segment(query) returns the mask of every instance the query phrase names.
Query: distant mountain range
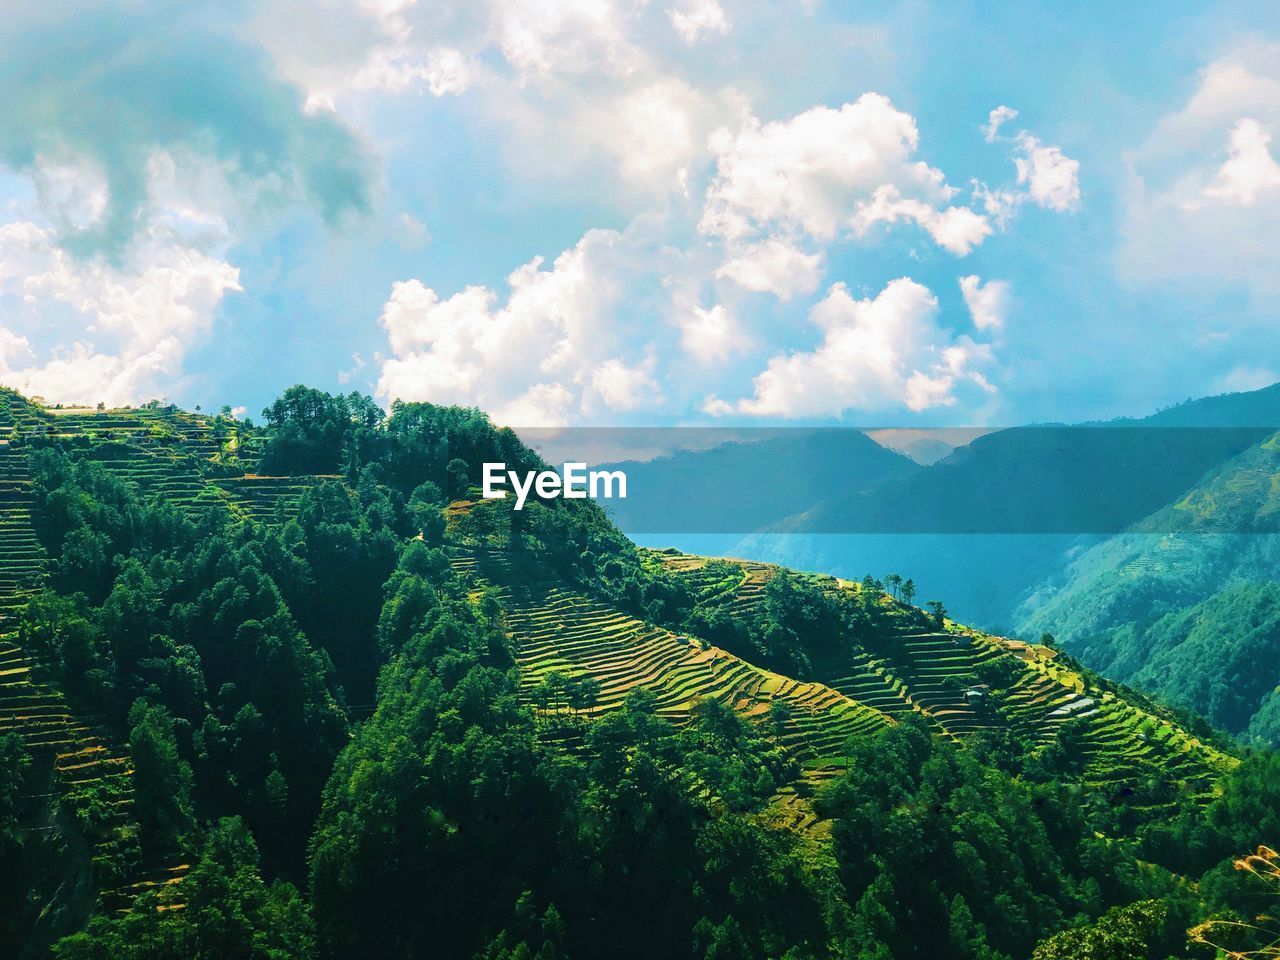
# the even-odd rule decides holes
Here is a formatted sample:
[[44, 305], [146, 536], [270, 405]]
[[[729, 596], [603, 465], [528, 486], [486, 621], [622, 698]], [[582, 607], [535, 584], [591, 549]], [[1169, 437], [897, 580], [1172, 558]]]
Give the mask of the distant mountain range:
[[[1276, 740], [1280, 698], [1270, 692], [1280, 683], [1280, 670], [1260, 671], [1245, 693], [1233, 681], [1253, 658], [1280, 662], [1280, 641], [1267, 626], [1280, 574], [1280, 550], [1271, 537], [1280, 516], [1280, 465], [1273, 434], [1280, 422], [1279, 384], [1261, 390], [1192, 400], [1146, 417], [1074, 425], [1032, 425], [987, 433], [926, 467], [862, 474], [831, 496], [821, 497], [781, 519], [750, 527], [746, 523], [783, 509], [805, 493], [799, 480], [768, 509], [735, 516], [744, 535], [729, 539], [695, 523], [696, 533], [671, 538], [681, 549], [718, 551], [853, 578], [896, 573], [913, 577], [922, 597], [943, 597], [954, 615], [990, 628], [1033, 636], [1051, 632], [1087, 664], [1199, 710], [1231, 730]], [[699, 475], [702, 487], [715, 487], [718, 451], [677, 454], [664, 465], [668, 476]], [[1254, 611], [1254, 628], [1236, 625], [1232, 643], [1217, 643], [1203, 622], [1244, 604]], [[1198, 685], [1169, 665], [1191, 654], [1216, 677]], [[781, 455], [778, 449], [744, 447], [735, 452], [738, 462]]]
[[705, 450], [684, 450], [658, 458], [607, 465], [626, 468], [629, 497], [610, 505], [615, 522], [626, 531], [742, 533], [767, 527], [809, 508], [851, 482], [861, 488], [897, 483], [924, 472], [924, 468], [903, 454], [881, 445], [860, 431], [844, 429], [801, 429], [779, 432], [771, 431], [758, 440], [732, 440]]

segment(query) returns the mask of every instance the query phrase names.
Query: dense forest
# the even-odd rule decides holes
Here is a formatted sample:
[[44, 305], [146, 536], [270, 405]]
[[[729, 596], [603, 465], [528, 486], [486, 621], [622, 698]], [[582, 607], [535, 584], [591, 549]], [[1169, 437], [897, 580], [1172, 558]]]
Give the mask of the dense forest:
[[[630, 958], [925, 960], [1214, 958], [1216, 950], [1264, 951], [1280, 937], [1256, 919], [1274, 910], [1274, 859], [1258, 847], [1280, 844], [1280, 758], [1091, 674], [1053, 646], [1005, 645], [951, 623], [941, 602], [920, 609], [902, 576], [842, 582], [695, 560], [636, 549], [590, 501], [543, 501], [515, 514], [506, 502], [474, 502], [483, 461], [538, 468], [538, 457], [476, 410], [396, 403], [387, 415], [368, 398], [293, 387], [263, 412], [262, 426], [158, 410], [57, 416], [8, 393], [5, 496], [23, 508], [48, 563], [22, 584], [6, 575], [5, 642], [22, 655], [24, 690], [45, 690], [77, 720], [75, 754], [23, 734], [35, 700], [8, 708], [0, 737], [0, 946], [5, 956], [73, 958]], [[586, 670], [569, 641], [591, 615], [604, 624], [586, 645], [653, 644], [643, 669], [670, 679], [620, 686], [612, 669]], [[966, 658], [958, 679], [931, 674], [909, 645], [932, 644]], [[1193, 635], [1233, 616], [1227, 602], [1161, 628]], [[756, 699], [670, 692], [731, 675]], [[916, 688], [897, 708], [859, 692], [895, 668], [887, 689]], [[1053, 684], [1089, 695], [1032, 715]], [[1206, 713], [1215, 724], [1239, 730], [1229, 699]], [[866, 662], [856, 690], [839, 680]], [[532, 666], [534, 639], [552, 651]], [[1176, 664], [1188, 684], [1196, 666]]]

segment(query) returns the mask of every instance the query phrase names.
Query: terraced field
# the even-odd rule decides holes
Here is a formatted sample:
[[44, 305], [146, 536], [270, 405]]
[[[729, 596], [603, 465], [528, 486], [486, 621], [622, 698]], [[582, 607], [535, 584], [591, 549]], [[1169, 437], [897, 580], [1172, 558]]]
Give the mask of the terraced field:
[[[920, 617], [901, 615], [902, 632], [854, 647], [851, 655], [815, 665], [807, 682], [766, 671], [725, 651], [637, 619], [591, 597], [562, 589], [500, 551], [470, 552], [452, 558], [458, 572], [498, 589], [516, 647], [523, 689], [528, 697], [553, 671], [571, 678], [592, 677], [600, 684], [596, 702], [575, 712], [591, 717], [618, 707], [632, 689], [651, 691], [661, 713], [679, 725], [702, 699], [723, 702], [748, 716], [764, 716], [777, 703], [786, 707], [781, 742], [804, 764], [805, 776], [775, 797], [769, 814], [775, 822], [794, 827], [820, 827], [806, 797], [842, 769], [847, 739], [871, 734], [902, 716], [916, 713], [942, 734], [960, 740], [979, 733], [1007, 730], [1046, 749], [1068, 734], [1080, 758], [1082, 782], [1106, 802], [1122, 800], [1153, 814], [1165, 800], [1136, 801], [1136, 795], [1157, 773], [1183, 794], [1209, 797], [1218, 774], [1234, 762], [1165, 717], [1149, 713], [1061, 662], [1055, 650], [947, 624], [947, 630], [919, 631]], [[699, 601], [745, 619], [759, 612], [767, 582], [783, 571], [757, 562], [723, 561], [653, 551], [668, 570], [688, 579]], [[826, 590], [857, 593], [862, 587], [829, 577], [804, 575], [804, 579]], [[982, 681], [993, 673], [1006, 679], [995, 690]]]
[[[724, 561], [672, 551], [642, 550], [644, 554], [660, 561], [667, 570], [679, 575], [691, 584], [702, 603], [723, 606], [736, 619], [744, 619], [756, 614], [764, 598], [766, 585], [775, 574], [776, 568], [771, 565], [744, 560]], [[732, 573], [727, 582], [722, 569], [726, 565], [731, 566]]]
[[1055, 656], [1043, 656], [1027, 661], [1029, 669], [1005, 698], [1003, 711], [1020, 731], [1046, 745], [1054, 742], [1068, 723], [1074, 724], [1086, 762], [1085, 782], [1114, 795], [1123, 795], [1158, 772], [1192, 795], [1208, 797], [1214, 789], [1215, 773], [1232, 765], [1235, 761], [1202, 742], [1169, 719], [1147, 711], [1098, 686], [1068, 666], [1058, 663]]
[[516, 644], [522, 690], [528, 695], [554, 671], [573, 678], [592, 677], [601, 685], [596, 703], [580, 711], [589, 716], [620, 707], [631, 690], [643, 689], [653, 694], [658, 712], [681, 725], [701, 701], [715, 701], [729, 705], [747, 716], [764, 716], [775, 703], [785, 707], [788, 714], [780, 740], [802, 761], [817, 762], [842, 756], [847, 738], [869, 734], [891, 721], [880, 711], [855, 702], [824, 684], [798, 681], [755, 666], [727, 652], [638, 619], [594, 599], [539, 581], [527, 571], [513, 571], [509, 556], [497, 551], [461, 554], [453, 559], [457, 571], [495, 586], [503, 602], [508, 628]]
[[[535, 691], [552, 672], [576, 679], [591, 677], [600, 684], [596, 702], [572, 712], [586, 718], [619, 708], [629, 693], [642, 688], [653, 695], [659, 713], [678, 725], [688, 722], [699, 702], [714, 701], [729, 705], [747, 718], [781, 717], [780, 744], [803, 765], [801, 778], [777, 791], [761, 817], [772, 825], [821, 834], [829, 827], [816, 816], [810, 800], [817, 787], [840, 772], [847, 763], [845, 746], [851, 738], [871, 735], [894, 721], [885, 713], [821, 683], [798, 681], [753, 665], [725, 651], [638, 619], [596, 600], [542, 581], [536, 571], [524, 567], [515, 570], [509, 556], [499, 551], [465, 551], [452, 557], [454, 569], [480, 586], [495, 588], [503, 604], [508, 629], [515, 642], [523, 695], [532, 703]], [[582, 735], [558, 725], [549, 734], [560, 739]]]
[[[1192, 736], [1170, 719], [1141, 709], [1064, 664], [1051, 649], [948, 625], [948, 630], [932, 632], [905, 631], [887, 640], [878, 638], [844, 658], [814, 665], [813, 677], [849, 699], [893, 718], [914, 711], [942, 732], [955, 738], [1007, 729], [1044, 747], [1057, 742], [1068, 724], [1083, 756], [1083, 782], [1109, 797], [1126, 796], [1157, 772], [1191, 795], [1209, 796], [1217, 773], [1234, 761]], [[750, 561], [718, 561], [710, 573], [706, 559], [668, 552], [658, 554], [667, 570], [689, 579], [702, 603], [728, 610], [736, 617], [750, 616], [758, 606], [763, 585], [779, 571]], [[982, 667], [1000, 659], [1016, 679], [1006, 689], [990, 690], [982, 681]], [[707, 590], [708, 582], [725, 583], [724, 563], [738, 567], [742, 573], [732, 589]], [[807, 579], [827, 589], [857, 592], [858, 585], [806, 575]]]
[[235, 428], [219, 427], [214, 419], [165, 407], [124, 408], [108, 410], [88, 408], [43, 408], [12, 391], [0, 389], [0, 438], [38, 439], [42, 443], [54, 442], [82, 457], [99, 463], [109, 471], [137, 488], [142, 495], [165, 502], [194, 515], [216, 505], [225, 507], [241, 518], [264, 522], [292, 516], [304, 491], [332, 477], [322, 476], [264, 476], [250, 473], [225, 477], [208, 465], [230, 453], [245, 453]]
[[[48, 768], [64, 814], [80, 820], [93, 845], [90, 853], [103, 877], [125, 875], [125, 880], [100, 892], [103, 907], [124, 910], [138, 893], [177, 885], [188, 870], [187, 863], [136, 862], [137, 825], [132, 813], [133, 794], [127, 749], [109, 736], [92, 718], [79, 715], [60, 692], [41, 680], [16, 631], [16, 617], [28, 594], [41, 586], [48, 560], [40, 538], [40, 517], [34, 512], [27, 453], [35, 444], [57, 443], [78, 457], [93, 460], [146, 495], [194, 513], [219, 504], [241, 516], [261, 521], [291, 515], [304, 491], [327, 478], [246, 476], [226, 479], [207, 479], [199, 461], [213, 459], [223, 450], [224, 440], [215, 436], [212, 420], [163, 408], [99, 411], [90, 409], [50, 410], [29, 402], [13, 391], [0, 390], [0, 733], [15, 733]], [[182, 909], [181, 896], [168, 895], [165, 909]]]
[[282, 518], [288, 518], [296, 514], [299, 500], [307, 490], [327, 480], [337, 478], [323, 475], [278, 477], [253, 475], [245, 475], [240, 477], [216, 479], [209, 482], [228, 495], [243, 516], [261, 522], [269, 522]]
[[[137, 830], [132, 814], [132, 774], [126, 752], [70, 707], [61, 693], [34, 677], [35, 666], [22, 647], [16, 631], [16, 613], [28, 594], [41, 585], [47, 559], [38, 535], [38, 518], [34, 515], [26, 456], [7, 441], [0, 441], [0, 733], [18, 735], [34, 755], [50, 765], [52, 780], [65, 811], [84, 822], [87, 835], [93, 839], [92, 858], [107, 875], [129, 866]], [[128, 886], [139, 891], [158, 882], [150, 875], [158, 870], [170, 882], [185, 874], [186, 864], [167, 864], [131, 877]], [[115, 890], [102, 894], [109, 905], [124, 906], [124, 900]]]

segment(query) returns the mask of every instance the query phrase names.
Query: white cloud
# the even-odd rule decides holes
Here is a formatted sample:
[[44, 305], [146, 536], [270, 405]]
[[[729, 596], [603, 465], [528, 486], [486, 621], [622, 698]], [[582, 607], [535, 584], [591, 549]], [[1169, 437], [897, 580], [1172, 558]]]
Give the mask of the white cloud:
[[[471, 286], [445, 299], [417, 279], [396, 283], [380, 314], [392, 355], [383, 360], [376, 391], [380, 397], [480, 405], [505, 422], [523, 426], [561, 425], [573, 417], [589, 416], [600, 409], [624, 411], [657, 399], [658, 390], [644, 336], [654, 331], [629, 329], [619, 318], [624, 298], [637, 297], [640, 283], [662, 265], [629, 234], [595, 229], [557, 257], [548, 270], [538, 257], [515, 270], [508, 278], [509, 292], [505, 300], [488, 287]], [[629, 362], [626, 351], [642, 359]]]
[[1275, 270], [1275, 250], [1280, 247], [1280, 175], [1268, 136], [1280, 127], [1280, 45], [1246, 41], [1202, 70], [1199, 85], [1185, 105], [1162, 118], [1143, 144], [1126, 157], [1130, 173], [1119, 265], [1123, 277], [1137, 283], [1168, 283], [1210, 295], [1236, 287], [1248, 294], [1255, 309], [1275, 317], [1275, 298], [1280, 295], [1280, 271]]
[[[855, 300], [844, 284], [836, 284], [810, 314], [812, 322], [823, 331], [823, 340], [814, 350], [774, 356], [754, 381], [754, 395], [736, 403], [736, 412], [761, 416], [794, 417], [838, 415], [851, 408], [870, 410], [903, 406], [914, 411], [956, 403], [955, 387], [967, 380], [988, 393], [995, 389], [977, 368], [994, 362], [990, 347], [965, 337], [955, 338], [937, 326], [938, 301], [927, 288], [906, 277], [890, 282], [875, 298]], [[713, 396], [703, 408], [713, 413], [727, 413], [723, 403]]]
[[0, 226], [0, 297], [11, 294], [22, 306], [0, 315], [0, 382], [54, 402], [105, 402], [112, 405], [140, 402], [165, 393], [182, 373], [182, 362], [189, 348], [210, 330], [215, 310], [226, 292], [240, 290], [238, 270], [217, 257], [177, 242], [169, 231], [154, 227], [128, 250], [128, 265], [116, 267], [98, 259], [79, 260], [58, 247], [54, 231], [29, 222], [13, 222]]
[[926, 230], [938, 245], [954, 254], [964, 256], [991, 234], [992, 229], [988, 219], [966, 207], [949, 207], [941, 209], [916, 198], [903, 197], [896, 185], [886, 184], [876, 189], [870, 200], [859, 205], [851, 219], [851, 225], [856, 235], [863, 236], [879, 223], [892, 223], [905, 220], [913, 221]]
[[808, 294], [816, 290], [821, 278], [823, 266], [823, 255], [806, 253], [786, 240], [770, 238], [759, 242], [729, 245], [726, 259], [717, 272], [717, 276], [728, 278], [748, 290], [771, 293], [784, 301], [798, 294]]
[[1016, 187], [992, 188], [981, 182], [974, 183], [974, 196], [983, 206], [987, 214], [1001, 227], [1007, 226], [1020, 205], [1029, 202], [1056, 212], [1069, 212], [1079, 208], [1081, 196], [1079, 181], [1080, 162], [1065, 154], [1060, 147], [1046, 144], [1027, 130], [1021, 130], [1010, 137], [1001, 136], [1000, 127], [1018, 117], [1018, 111], [1003, 105], [990, 111], [988, 122], [982, 129], [986, 143], [1009, 142], [1016, 173]]
[[722, 6], [717, 0], [680, 0], [667, 12], [673, 27], [683, 40], [691, 46], [706, 36], [727, 34], [730, 28], [730, 23]]
[[1270, 151], [1271, 133], [1256, 120], [1245, 118], [1237, 122], [1231, 133], [1229, 156], [1219, 169], [1213, 181], [1202, 191], [1205, 197], [1246, 207], [1255, 205], [1262, 197], [1280, 190], [1280, 166]]
[[561, 383], [537, 383], [514, 399], [493, 410], [492, 415], [497, 423], [516, 427], [535, 426], [541, 427], [562, 426], [567, 424], [575, 411], [575, 396]]
[[510, 64], [525, 75], [580, 75], [596, 70], [623, 71], [634, 55], [634, 49], [627, 37], [625, 6], [610, 0], [502, 0], [492, 4], [502, 53]]
[[591, 388], [609, 409], [621, 411], [633, 410], [646, 403], [654, 403], [660, 393], [653, 376], [654, 365], [651, 357], [639, 364], [629, 365], [618, 357], [606, 359], [591, 375]]
[[1010, 301], [1010, 286], [1007, 281], [991, 280], [984, 284], [976, 274], [960, 278], [959, 283], [965, 303], [978, 330], [997, 330], [1003, 327], [1005, 315]]
[[575, 110], [567, 126], [550, 127], [538, 132], [564, 140], [566, 132], [585, 150], [602, 151], [615, 157], [620, 172], [626, 180], [665, 192], [677, 187], [688, 164], [701, 149], [711, 107], [705, 97], [684, 81], [672, 78], [661, 78], [610, 97], [583, 103]]
[[[442, 0], [404, 5], [388, 16], [371, 7], [340, 6], [307, 31], [296, 30], [299, 19], [316, 19], [300, 0], [272, 0], [273, 12], [259, 16], [256, 31], [287, 75], [308, 90], [310, 103], [358, 115], [361, 107], [347, 103], [352, 97], [428, 90], [437, 97], [469, 91], [468, 114], [489, 129], [485, 135], [504, 152], [515, 177], [570, 183], [578, 196], [595, 189], [601, 202], [616, 204], [685, 192], [693, 164], [705, 155], [707, 134], [733, 114], [737, 97], [731, 90], [693, 85], [659, 53], [665, 20], [645, 16], [648, 0]], [[715, 0], [679, 0], [670, 11], [699, 41], [721, 29]]]
[[717, 163], [700, 222], [701, 232], [734, 242], [764, 235], [805, 236], [828, 243], [844, 233], [862, 236], [878, 223], [911, 220], [919, 223], [940, 244], [955, 253], [965, 253], [989, 231], [983, 216], [967, 209], [947, 206], [957, 190], [947, 185], [943, 173], [914, 158], [920, 140], [914, 119], [880, 94], [868, 93], [838, 109], [815, 107], [784, 121], [762, 123], [748, 112], [737, 131], [721, 128], [710, 141]]
[[558, 77], [575, 78], [598, 72], [619, 75], [627, 73], [643, 56], [629, 36], [635, 18], [645, 4], [614, 0], [444, 0], [388, 6], [378, 3], [328, 3], [319, 17], [311, 0], [276, 0], [259, 5], [253, 28], [285, 75], [308, 91], [341, 102], [349, 91], [403, 92], [425, 86], [436, 96], [460, 92], [479, 78], [481, 61], [518, 84], [541, 84]]
[[721, 398], [713, 394], [706, 397], [701, 406], [702, 412], [710, 416], [717, 417], [727, 416], [733, 414], [735, 410], [734, 406]]
[[708, 364], [724, 360], [744, 347], [744, 336], [735, 319], [721, 303], [710, 308], [692, 307], [689, 313], [677, 320], [681, 333], [681, 343], [683, 350], [701, 363]]
[[1018, 183], [1026, 186], [1030, 199], [1039, 206], [1059, 212], [1077, 209], [1080, 201], [1079, 162], [1065, 155], [1059, 147], [1044, 144], [1025, 130], [1016, 136], [1017, 148], [1020, 154], [1014, 158]]
[[[363, 91], [376, 90], [392, 93], [427, 90], [435, 97], [462, 94], [474, 82], [479, 72], [478, 66], [458, 50], [445, 47], [432, 49], [421, 55], [411, 47], [398, 45], [374, 48], [352, 79], [352, 89]], [[334, 109], [332, 100], [327, 98], [330, 109]]]
[[982, 127], [982, 132], [987, 143], [993, 143], [998, 139], [1001, 126], [1007, 122], [1011, 121], [1018, 116], [1018, 111], [1005, 105], [1001, 105], [990, 111], [987, 124]]

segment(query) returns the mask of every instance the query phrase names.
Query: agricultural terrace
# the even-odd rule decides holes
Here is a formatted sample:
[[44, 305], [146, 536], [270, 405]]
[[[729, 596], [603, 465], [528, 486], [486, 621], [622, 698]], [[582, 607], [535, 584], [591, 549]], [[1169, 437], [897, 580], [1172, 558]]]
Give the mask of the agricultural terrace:
[[[40, 667], [26, 654], [16, 629], [17, 615], [28, 596], [44, 584], [47, 558], [41, 535], [43, 521], [34, 511], [27, 452], [52, 444], [75, 458], [94, 461], [145, 495], [192, 513], [220, 506], [245, 519], [268, 521], [292, 515], [303, 492], [326, 477], [267, 477], [244, 472], [255, 464], [237, 456], [251, 449], [231, 419], [203, 417], [156, 405], [130, 409], [48, 408], [0, 388], [0, 733], [17, 734], [37, 759], [48, 766], [51, 788], [59, 794], [63, 815], [77, 818], [92, 847], [89, 855], [103, 889], [99, 897], [104, 908], [123, 910], [141, 892], [178, 883], [187, 872], [187, 863], [139, 863], [133, 790], [127, 749], [104, 732], [101, 725], [73, 710], [61, 692], [40, 681]], [[168, 908], [181, 908], [181, 897], [167, 899]]]
[[[1179, 796], [1210, 797], [1218, 774], [1235, 761], [1190, 734], [1173, 718], [1114, 685], [1071, 665], [1052, 648], [985, 634], [946, 621], [944, 629], [925, 631], [891, 614], [901, 604], [886, 593], [880, 600], [890, 612], [888, 633], [851, 638], [842, 654], [813, 664], [811, 679], [889, 718], [914, 710], [947, 736], [962, 739], [976, 734], [1008, 732], [1036, 743], [1047, 760], [1063, 764], [1103, 801], [1123, 800], [1134, 814], [1156, 816]], [[670, 571], [690, 580], [703, 607], [726, 610], [735, 619], [760, 614], [764, 585], [777, 575], [799, 576], [827, 591], [857, 595], [865, 586], [823, 576], [799, 575], [757, 562], [709, 559], [668, 551], [653, 551]], [[738, 573], [726, 577], [726, 565]]]

